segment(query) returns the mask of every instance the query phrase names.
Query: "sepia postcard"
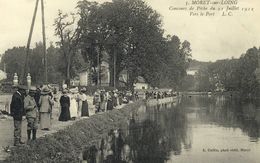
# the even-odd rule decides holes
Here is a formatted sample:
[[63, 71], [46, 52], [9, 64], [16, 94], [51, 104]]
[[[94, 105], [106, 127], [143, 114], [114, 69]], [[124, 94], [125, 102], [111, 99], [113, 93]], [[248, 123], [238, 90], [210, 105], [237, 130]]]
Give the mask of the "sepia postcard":
[[260, 0], [254, 0], [0, 0], [0, 140], [0, 162], [38, 162], [127, 163], [260, 163]]

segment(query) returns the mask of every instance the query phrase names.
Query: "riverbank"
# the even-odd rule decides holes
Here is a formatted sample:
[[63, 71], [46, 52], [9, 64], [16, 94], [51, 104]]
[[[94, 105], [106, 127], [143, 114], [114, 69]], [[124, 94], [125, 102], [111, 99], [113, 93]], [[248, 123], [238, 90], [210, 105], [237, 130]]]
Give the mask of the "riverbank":
[[147, 102], [148, 107], [149, 106], [153, 106], [160, 105], [165, 103], [169, 103], [176, 102], [178, 99], [178, 97], [176, 96], [172, 97], [169, 97], [161, 99], [148, 99]]
[[[12, 117], [4, 115], [0, 117], [0, 129], [1, 133], [0, 136], [0, 161], [5, 159], [10, 153], [5, 152], [11, 147], [12, 149], [13, 141], [13, 121]], [[76, 121], [72, 121], [62, 122], [58, 121], [58, 118], [60, 114], [60, 109], [59, 104], [58, 102], [54, 102], [53, 113], [52, 111], [51, 129], [50, 131], [38, 130], [37, 133], [37, 138], [43, 137], [46, 135], [54, 133], [60, 130], [64, 129], [68, 126], [80, 120], [81, 119], [77, 118]], [[25, 118], [22, 122], [22, 141], [26, 141], [27, 135], [26, 131], [27, 129], [27, 121]], [[94, 115], [95, 114], [94, 105], [90, 102], [89, 103], [89, 110], [90, 116]], [[93, 97], [91, 96], [87, 96], [87, 101], [93, 101]], [[1, 100], [6, 99], [4, 98], [3, 99], [1, 95]], [[10, 98], [5, 98], [8, 99]]]
[[33, 142], [30, 142], [26, 145], [19, 147], [15, 147], [11, 149], [10, 156], [4, 162], [79, 162], [80, 158], [80, 154], [83, 148], [87, 146], [91, 146], [101, 139], [103, 135], [112, 129], [118, 128], [122, 125], [126, 124], [128, 120], [131, 116], [134, 111], [144, 103], [144, 101], [137, 101], [139, 102], [129, 104], [118, 110], [119, 109], [112, 110], [112, 111], [94, 115], [87, 119], [83, 119], [79, 120], [68, 126], [64, 129], [60, 130], [55, 133], [46, 135], [40, 138]]
[[212, 96], [210, 95], [219, 96], [227, 96], [242, 97], [246, 99], [246, 98], [251, 99], [259, 99], [260, 97], [260, 92], [257, 96], [257, 94], [243, 94], [242, 92], [234, 91], [218, 92], [198, 92], [192, 91], [190, 92], [180, 92], [180, 95], [185, 96], [195, 96], [199, 95], [204, 96], [209, 96], [207, 95]]

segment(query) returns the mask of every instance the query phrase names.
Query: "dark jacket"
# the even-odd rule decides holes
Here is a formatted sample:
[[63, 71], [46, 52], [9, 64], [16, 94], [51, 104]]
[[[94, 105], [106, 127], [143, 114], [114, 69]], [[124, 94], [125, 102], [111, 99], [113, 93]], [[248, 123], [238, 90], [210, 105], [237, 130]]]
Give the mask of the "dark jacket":
[[10, 106], [11, 115], [13, 116], [14, 120], [20, 121], [22, 120], [22, 116], [25, 115], [24, 106], [24, 99], [22, 94], [20, 92], [20, 94], [17, 92], [15, 92], [12, 97], [12, 100]]
[[34, 98], [36, 102], [38, 109], [40, 108], [39, 99], [40, 101], [41, 91], [38, 89], [36, 93]]

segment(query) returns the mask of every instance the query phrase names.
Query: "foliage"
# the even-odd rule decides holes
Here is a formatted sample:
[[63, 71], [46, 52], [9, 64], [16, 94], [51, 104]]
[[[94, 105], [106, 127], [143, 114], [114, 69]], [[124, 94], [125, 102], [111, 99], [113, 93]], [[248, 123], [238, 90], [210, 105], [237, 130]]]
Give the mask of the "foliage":
[[191, 50], [190, 43], [187, 41], [181, 42], [178, 36], [172, 36], [168, 35], [167, 38], [165, 45], [166, 45], [165, 50], [165, 56], [163, 57], [164, 61], [164, 66], [162, 67], [160, 72], [164, 72], [165, 73], [161, 73], [161, 79], [160, 84], [161, 82], [161, 87], [176, 87], [180, 86], [181, 82], [186, 75], [186, 70], [188, 67], [191, 55]]
[[218, 91], [222, 90], [229, 91], [238, 91], [244, 94], [255, 94], [259, 91], [259, 84], [257, 80], [255, 72], [258, 66], [258, 60], [260, 49], [254, 47], [249, 49], [248, 49], [246, 53], [242, 55], [239, 59], [231, 59], [219, 60], [211, 64], [205, 69], [199, 71], [197, 77], [199, 84], [198, 90], [204, 87], [204, 90], [213, 90]]
[[[114, 0], [111, 2], [107, 2], [100, 4], [96, 2], [90, 2], [86, 0], [78, 1], [78, 14], [65, 14], [59, 11], [54, 23], [55, 31], [55, 35], [58, 37], [57, 48], [52, 45], [47, 49], [48, 75], [49, 82], [59, 82], [65, 78], [68, 85], [70, 84], [70, 79], [76, 76], [78, 71], [83, 68], [87, 68], [93, 70], [93, 78], [97, 81], [97, 77], [100, 72], [101, 62], [104, 61], [108, 62], [111, 79], [110, 84], [114, 83], [118, 86], [120, 73], [124, 70], [126, 70], [128, 78], [126, 85], [132, 89], [135, 82], [137, 82], [137, 77], [141, 76], [145, 79], [147, 83], [154, 87], [178, 87], [185, 76], [191, 54], [190, 42], [186, 41], [181, 42], [177, 36], [170, 36], [164, 37], [164, 31], [162, 28], [162, 19], [160, 15], [145, 2], [142, 0]], [[13, 75], [17, 70], [20, 77], [24, 65], [25, 51], [25, 47], [8, 50], [4, 55], [2, 62], [7, 64], [8, 79], [11, 80]], [[42, 44], [38, 43], [34, 49], [32, 49], [29, 58], [29, 67], [33, 82], [40, 83], [43, 79], [43, 67]]]
[[259, 83], [257, 81], [255, 72], [257, 67], [260, 67], [260, 65], [258, 65], [258, 60], [260, 53], [260, 49], [258, 49], [255, 47], [247, 50], [246, 54], [243, 54], [240, 59], [240, 65], [238, 71], [239, 71], [238, 76], [239, 74], [239, 87], [242, 91], [244, 93], [250, 93], [255, 94], [259, 92], [257, 91], [260, 91], [259, 87]]
[[[97, 67], [97, 61], [104, 60], [104, 55], [108, 55], [108, 62], [110, 66], [110, 72], [112, 77], [114, 72], [113, 66], [116, 59], [116, 82], [118, 82], [119, 74], [123, 69], [127, 70], [129, 78], [128, 86], [132, 87], [138, 76], [144, 77], [147, 82], [153, 86], [158, 86], [163, 76], [171, 76], [168, 81], [162, 86], [176, 86], [171, 83], [178, 83], [181, 77], [185, 75], [186, 61], [187, 58], [191, 53], [190, 45], [188, 41], [174, 43], [175, 40], [168, 40], [163, 37], [163, 33], [161, 17], [158, 13], [149, 6], [143, 0], [115, 0], [101, 4], [94, 2], [90, 2], [86, 0], [83, 0], [78, 3], [80, 18], [79, 25], [82, 30], [81, 41], [81, 50], [85, 59], [90, 61], [91, 65], [94, 69]], [[170, 46], [179, 47], [175, 49]], [[166, 69], [167, 71], [162, 71]]]
[[[1, 66], [6, 65], [7, 79], [7, 81], [12, 81], [13, 79], [14, 73], [18, 73], [18, 77], [22, 77], [22, 71], [24, 67], [25, 58], [26, 54], [26, 48], [24, 47], [15, 47], [12, 49], [8, 49], [3, 55], [1, 62]], [[43, 84], [44, 79], [43, 72], [44, 74], [43, 51], [43, 44], [41, 43], [37, 43], [35, 48], [31, 49], [30, 53], [29, 54], [29, 66], [28, 64], [29, 71], [31, 75], [33, 84]], [[59, 52], [59, 49], [54, 47], [52, 44], [47, 50], [48, 76], [48, 78], [50, 83], [59, 83], [63, 80], [65, 73], [63, 73], [62, 74], [64, 65], [62, 61], [61, 63], [62, 56]]]
[[17, 74], [19, 77], [22, 76], [23, 71], [22, 71], [24, 67], [25, 62], [26, 48], [24, 47], [14, 47], [14, 48], [6, 50], [4, 54], [2, 56], [1, 63], [2, 67], [5, 63], [6, 66], [7, 78], [8, 81], [12, 81], [13, 79], [14, 73], [18, 73]]

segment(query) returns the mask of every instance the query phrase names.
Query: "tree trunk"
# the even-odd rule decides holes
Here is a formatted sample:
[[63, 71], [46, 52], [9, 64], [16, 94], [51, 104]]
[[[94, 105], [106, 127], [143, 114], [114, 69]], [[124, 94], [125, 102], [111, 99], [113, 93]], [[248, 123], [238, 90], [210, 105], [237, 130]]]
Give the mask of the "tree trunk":
[[96, 67], [93, 67], [94, 71], [93, 74], [92, 78], [93, 76], [92, 80], [96, 87], [98, 84], [98, 73]]
[[69, 88], [70, 84], [70, 71], [71, 63], [70, 58], [67, 62], [66, 73], [66, 80], [65, 82]]
[[127, 85], [127, 89], [133, 91], [134, 89], [134, 85], [135, 75], [134, 75], [131, 73], [129, 73], [128, 76], [129, 77]]
[[109, 66], [110, 77], [110, 81], [109, 86], [113, 87], [114, 79], [114, 74], [113, 67], [111, 66]]

